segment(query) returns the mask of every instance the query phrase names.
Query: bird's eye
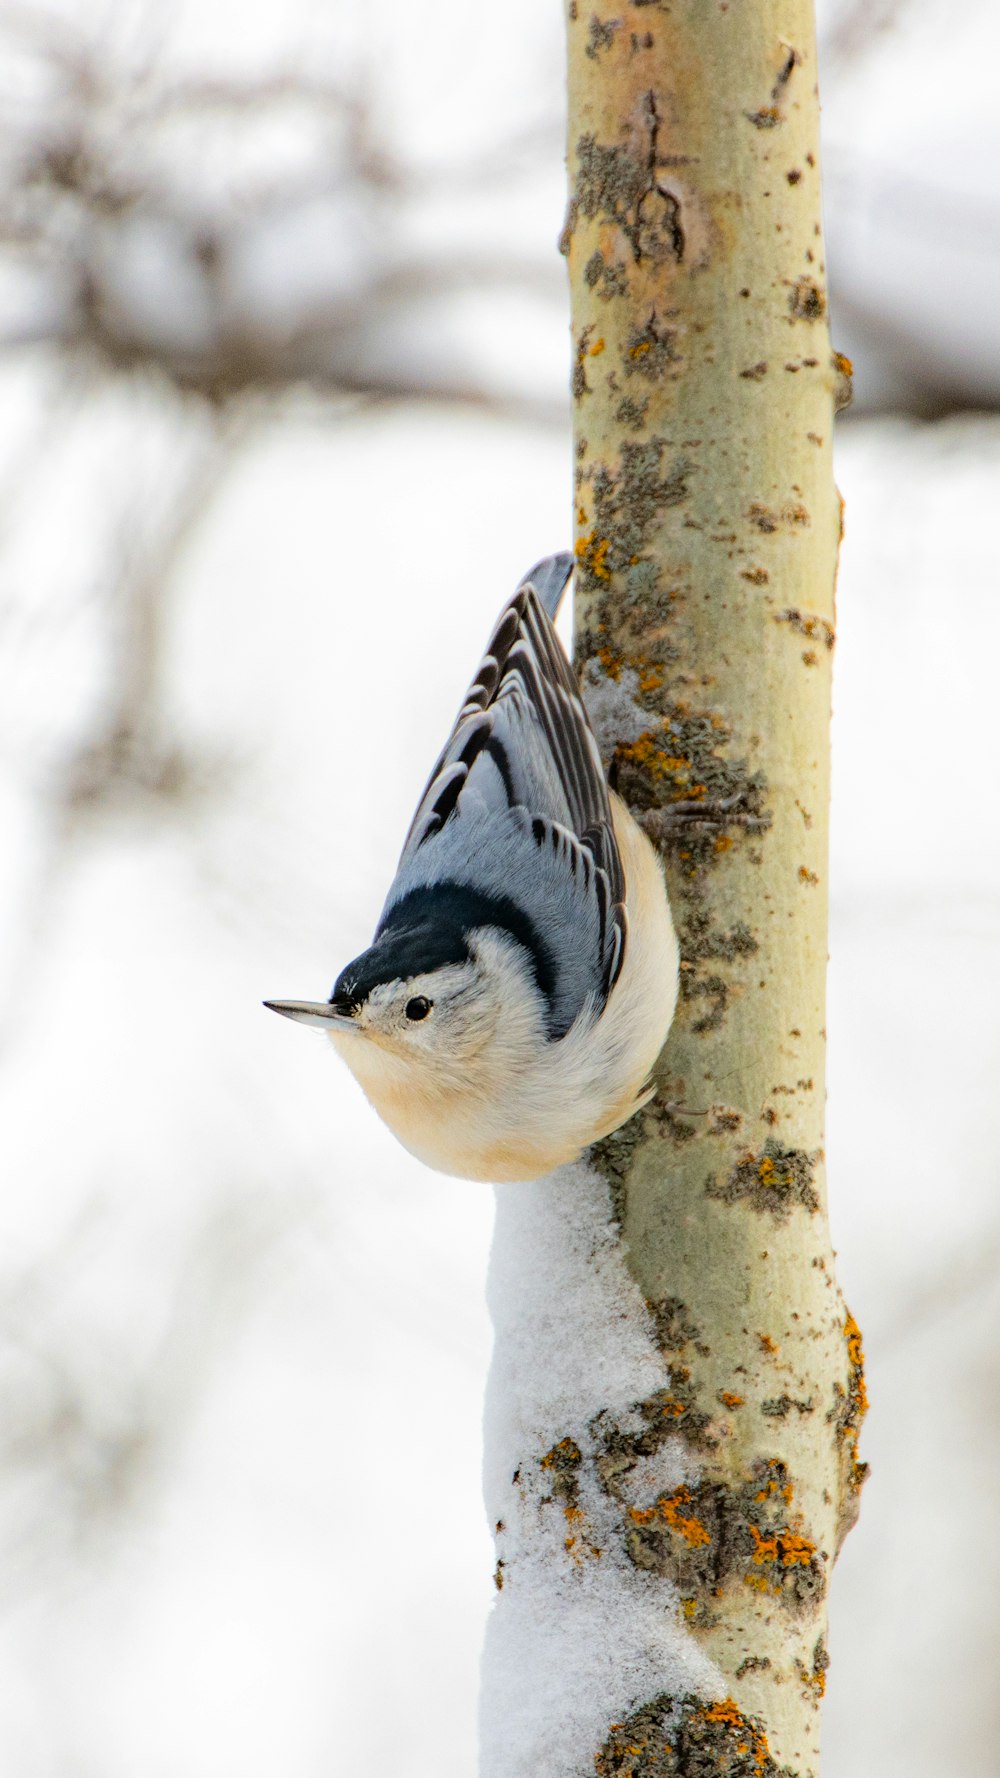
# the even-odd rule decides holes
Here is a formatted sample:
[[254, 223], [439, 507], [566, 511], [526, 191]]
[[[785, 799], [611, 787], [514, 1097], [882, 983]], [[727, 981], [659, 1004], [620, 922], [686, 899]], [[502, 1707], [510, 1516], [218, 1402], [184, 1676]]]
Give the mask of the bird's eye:
[[420, 1021], [426, 1018], [432, 1008], [432, 1001], [422, 996], [417, 996], [408, 1001], [405, 1008], [406, 1018], [412, 1021]]

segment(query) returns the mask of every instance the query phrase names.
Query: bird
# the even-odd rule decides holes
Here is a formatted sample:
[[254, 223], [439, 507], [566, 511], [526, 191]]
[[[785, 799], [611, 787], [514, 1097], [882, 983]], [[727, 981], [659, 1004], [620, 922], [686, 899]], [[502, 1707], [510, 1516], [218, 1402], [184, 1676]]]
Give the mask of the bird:
[[656, 1092], [649, 1076], [672, 1023], [678, 988], [678, 947], [660, 858], [620, 797], [610, 788], [576, 682], [553, 622], [575, 563], [571, 553], [545, 557], [524, 576], [499, 617], [474, 680], [418, 804], [370, 947], [342, 968], [327, 1002], [270, 1000], [268, 1009], [325, 1032], [383, 1120], [405, 1148], [437, 1172], [499, 1183], [537, 1179], [572, 1161], [646, 1105]]

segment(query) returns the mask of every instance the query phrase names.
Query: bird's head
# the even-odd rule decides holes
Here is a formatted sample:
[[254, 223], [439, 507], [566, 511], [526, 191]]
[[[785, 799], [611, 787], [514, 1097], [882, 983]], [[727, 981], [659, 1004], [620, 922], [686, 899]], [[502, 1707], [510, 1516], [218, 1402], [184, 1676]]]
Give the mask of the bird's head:
[[404, 906], [383, 922], [372, 946], [343, 968], [327, 1003], [272, 1001], [265, 1004], [287, 1017], [324, 1029], [364, 1086], [374, 1070], [401, 1080], [417, 1077], [440, 1088], [471, 1085], [477, 1066], [515, 1060], [518, 1049], [544, 1040], [544, 1003], [533, 975], [529, 955], [508, 931], [464, 922], [459, 907], [436, 891]]

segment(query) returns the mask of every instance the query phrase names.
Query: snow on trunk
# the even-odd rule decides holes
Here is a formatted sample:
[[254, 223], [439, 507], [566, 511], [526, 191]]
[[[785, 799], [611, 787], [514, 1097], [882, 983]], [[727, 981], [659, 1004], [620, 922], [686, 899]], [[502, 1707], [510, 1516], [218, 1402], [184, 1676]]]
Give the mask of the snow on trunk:
[[679, 1588], [636, 1565], [626, 1549], [629, 1535], [665, 1499], [683, 1513], [699, 1468], [675, 1430], [679, 1402], [642, 1295], [624, 1265], [605, 1180], [584, 1161], [535, 1183], [500, 1186], [488, 1293], [497, 1341], [487, 1397], [485, 1503], [496, 1533], [498, 1594], [487, 1633], [482, 1710], [483, 1778], [578, 1778], [589, 1773], [611, 1722], [622, 1722], [657, 1691], [722, 1696], [722, 1677], [684, 1626]]

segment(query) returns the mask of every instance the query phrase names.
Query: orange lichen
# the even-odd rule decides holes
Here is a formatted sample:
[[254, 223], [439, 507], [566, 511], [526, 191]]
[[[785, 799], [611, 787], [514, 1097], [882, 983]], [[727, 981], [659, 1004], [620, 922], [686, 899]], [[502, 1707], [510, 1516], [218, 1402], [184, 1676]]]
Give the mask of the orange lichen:
[[726, 1726], [747, 1739], [737, 1742], [736, 1753], [742, 1756], [751, 1752], [758, 1775], [773, 1768], [767, 1736], [754, 1720], [748, 1718], [740, 1709], [734, 1699], [727, 1697], [719, 1702], [702, 1708], [697, 1714], [705, 1723]]
[[652, 1778], [653, 1772], [663, 1776], [697, 1772], [705, 1775], [739, 1770], [744, 1778], [777, 1778], [777, 1770], [760, 1720], [743, 1712], [732, 1697], [701, 1704], [692, 1695], [679, 1700], [663, 1692], [634, 1711], [624, 1722], [610, 1724], [610, 1736], [593, 1761], [599, 1778]]
[[780, 1478], [784, 1471], [784, 1465], [773, 1462], [769, 1465], [771, 1472], [762, 1489], [756, 1493], [755, 1498], [758, 1502], [765, 1502], [769, 1497], [780, 1496], [786, 1503], [790, 1503], [793, 1497], [793, 1488], [789, 1481], [780, 1482]]
[[593, 356], [600, 355], [605, 349], [605, 341], [603, 337], [599, 337], [595, 342], [588, 350], [588, 355]]
[[679, 1418], [687, 1412], [687, 1405], [674, 1398], [668, 1398], [666, 1402], [661, 1405], [660, 1411], [663, 1416], [669, 1418]]
[[758, 1527], [751, 1522], [750, 1529], [755, 1545], [752, 1558], [755, 1565], [778, 1564], [785, 1568], [810, 1565], [816, 1553], [816, 1544], [786, 1528], [768, 1536], [762, 1534]]
[[728, 835], [719, 835], [714, 842], [714, 850], [719, 854], [731, 849], [733, 841]]
[[716, 1723], [726, 1723], [736, 1727], [742, 1727], [744, 1720], [742, 1713], [736, 1703], [730, 1696], [725, 1699], [706, 1707], [700, 1712], [703, 1720]]
[[620, 745], [619, 752], [639, 766], [651, 767], [654, 761], [659, 762], [664, 757], [657, 752], [657, 740], [652, 730], [646, 730], [633, 742]]
[[775, 1342], [768, 1334], [758, 1333], [758, 1341], [763, 1351], [770, 1354], [778, 1354], [779, 1348]]
[[[661, 689], [664, 681], [664, 669], [662, 664], [641, 654], [626, 657], [606, 643], [597, 650], [597, 658], [606, 675], [618, 681], [625, 666], [636, 673], [639, 692], [649, 695]], [[577, 545], [577, 554], [583, 554], [590, 546], [592, 534]], [[634, 562], [639, 559], [634, 557], [630, 560]]]
[[849, 1359], [854, 1375], [852, 1379], [852, 1392], [860, 1412], [864, 1413], [869, 1406], [864, 1376], [864, 1358], [861, 1329], [848, 1310], [843, 1330], [846, 1339]]
[[841, 1434], [847, 1443], [850, 1459], [849, 1486], [857, 1493], [868, 1474], [868, 1465], [859, 1458], [859, 1429], [869, 1405], [864, 1373], [864, 1358], [861, 1330], [848, 1310], [843, 1330], [847, 1345], [849, 1368], [849, 1375], [846, 1393], [837, 1385], [837, 1393], [842, 1399], [842, 1405], [838, 1413]]
[[660, 1519], [680, 1535], [689, 1546], [698, 1547], [711, 1543], [711, 1534], [703, 1523], [693, 1515], [681, 1510], [692, 1505], [692, 1496], [688, 1487], [682, 1486], [669, 1496], [660, 1496], [652, 1507], [644, 1509], [630, 1508], [628, 1516], [637, 1525], [649, 1525]]
[[811, 1697], [814, 1704], [818, 1709], [819, 1700], [823, 1698], [826, 1688], [826, 1673], [831, 1662], [822, 1633], [814, 1644], [812, 1664], [810, 1668], [800, 1659], [796, 1659], [795, 1667], [807, 1697]]
[[825, 1695], [826, 1685], [826, 1672], [821, 1668], [810, 1672], [802, 1663], [798, 1663], [800, 1676], [804, 1684], [814, 1691], [820, 1699]]
[[573, 1439], [566, 1437], [557, 1444], [539, 1460], [541, 1467], [548, 1469], [560, 1466], [567, 1463], [575, 1464], [579, 1463], [581, 1454], [579, 1448]]
[[575, 553], [578, 559], [597, 579], [610, 580], [610, 571], [606, 564], [606, 560], [611, 541], [606, 538], [598, 538], [594, 531], [585, 536], [578, 538], [575, 547]]
[[799, 880], [804, 883], [814, 886], [818, 885], [820, 879], [817, 874], [803, 865], [799, 867], [798, 874]]
[[745, 1398], [741, 1395], [731, 1391], [719, 1391], [719, 1399], [729, 1410], [734, 1410], [743, 1405]]

